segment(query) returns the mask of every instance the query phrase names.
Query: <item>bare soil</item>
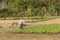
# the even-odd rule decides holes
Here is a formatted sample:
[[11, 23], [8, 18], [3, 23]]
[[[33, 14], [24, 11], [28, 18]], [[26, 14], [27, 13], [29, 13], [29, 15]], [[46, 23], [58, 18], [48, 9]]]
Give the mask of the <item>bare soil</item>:
[[[49, 20], [40, 22], [32, 23], [27, 23], [28, 25], [33, 26], [39, 25], [42, 24], [60, 24], [60, 18], [56, 18], [58, 19]], [[19, 20], [0, 20], [0, 26], [7, 27], [12, 26], [13, 23], [19, 23]]]
[[[0, 40], [60, 40], [60, 34], [21, 34], [21, 33], [8, 33], [8, 32], [6, 32], [7, 30], [12, 30], [13, 28], [12, 29], [9, 29], [9, 26], [11, 26], [13, 22], [14, 23], [14, 22], [17, 22], [18, 24], [19, 20], [0, 20]], [[57, 19], [49, 20], [48, 21], [38, 22], [37, 23], [29, 23], [29, 25], [33, 26], [40, 25], [40, 24], [60, 24], [60, 18]], [[3, 26], [1, 27], [1, 26]], [[16, 27], [17, 27], [17, 26]], [[3, 27], [3, 28], [2, 28]]]
[[0, 33], [0, 40], [60, 40], [60, 34], [21, 34], [17, 33], [19, 34], [15, 33], [17, 34], [13, 33]]
[[48, 20], [39, 22], [33, 23], [28, 23], [32, 26], [40, 25], [47, 24], [60, 24], [60, 18], [56, 18], [58, 19]]

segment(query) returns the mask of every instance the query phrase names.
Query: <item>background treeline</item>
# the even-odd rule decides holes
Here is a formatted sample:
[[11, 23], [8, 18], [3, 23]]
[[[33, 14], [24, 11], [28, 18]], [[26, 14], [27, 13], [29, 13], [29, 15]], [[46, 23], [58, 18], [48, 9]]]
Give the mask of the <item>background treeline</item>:
[[[0, 17], [22, 17], [23, 16], [23, 17], [30, 17], [30, 16], [41, 16], [41, 17], [46, 17], [46, 16], [59, 16], [60, 15], [60, 0], [0, 0], [0, 4], [1, 2], [5, 2], [4, 4], [7, 4], [7, 7], [0, 10]], [[3, 5], [3, 4], [2, 5]], [[5, 5], [6, 6], [6, 5]]]

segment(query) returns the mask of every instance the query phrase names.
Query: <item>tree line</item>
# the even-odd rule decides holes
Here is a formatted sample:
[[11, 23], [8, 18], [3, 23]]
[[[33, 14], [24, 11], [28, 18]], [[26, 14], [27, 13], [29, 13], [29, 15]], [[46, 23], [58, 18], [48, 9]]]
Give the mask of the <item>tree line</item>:
[[5, 8], [1, 10], [0, 11], [0, 17], [24, 17], [37, 16], [42, 16], [40, 17], [49, 16], [59, 16], [60, 14], [60, 0], [1, 0], [3, 3], [3, 1], [7, 4], [7, 8]]

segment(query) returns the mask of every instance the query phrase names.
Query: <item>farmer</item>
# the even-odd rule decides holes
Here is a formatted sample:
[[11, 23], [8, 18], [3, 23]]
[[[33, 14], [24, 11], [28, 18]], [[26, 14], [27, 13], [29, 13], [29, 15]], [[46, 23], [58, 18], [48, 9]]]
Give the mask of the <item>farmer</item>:
[[23, 26], [25, 26], [25, 20], [21, 19], [19, 21], [20, 28], [23, 29]]

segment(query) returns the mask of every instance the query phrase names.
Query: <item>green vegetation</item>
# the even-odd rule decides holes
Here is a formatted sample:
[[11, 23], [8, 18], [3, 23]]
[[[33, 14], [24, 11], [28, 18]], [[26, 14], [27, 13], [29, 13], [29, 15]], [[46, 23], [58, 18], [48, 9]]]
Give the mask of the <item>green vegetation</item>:
[[7, 8], [2, 8], [4, 9], [0, 10], [0, 17], [27, 17], [36, 16], [40, 16], [42, 18], [48, 16], [59, 16], [60, 14], [60, 0], [1, 0], [0, 3], [2, 2], [6, 2], [1, 5], [7, 4]]
[[[24, 22], [28, 23], [32, 23], [39, 22], [43, 21], [50, 20], [58, 18], [60, 18], [60, 16], [52, 16], [50, 17], [45, 17], [41, 19], [41, 17], [32, 17], [26, 18], [28, 17], [24, 17], [22, 18], [26, 20], [28, 20]], [[23, 17], [7, 17], [6, 17], [4, 18], [0, 18], [0, 20], [21, 20], [19, 19]]]
[[47, 25], [41, 25], [29, 28], [22, 29], [14, 30], [13, 30], [9, 32], [20, 33], [59, 33], [60, 31], [60, 24], [49, 24]]
[[[24, 17], [23, 18], [23, 19], [28, 20], [34, 20], [32, 21], [36, 20], [40, 20], [39, 21], [43, 20], [47, 20], [52, 19], [60, 18], [60, 16], [57, 16], [45, 17], [41, 19], [41, 17], [40, 16], [36, 17], [38, 16], [34, 17], [36, 16], [32, 17], [28, 17], [30, 18]], [[0, 18], [0, 20], [18, 20], [23, 17], [3, 17], [5, 18]]]

